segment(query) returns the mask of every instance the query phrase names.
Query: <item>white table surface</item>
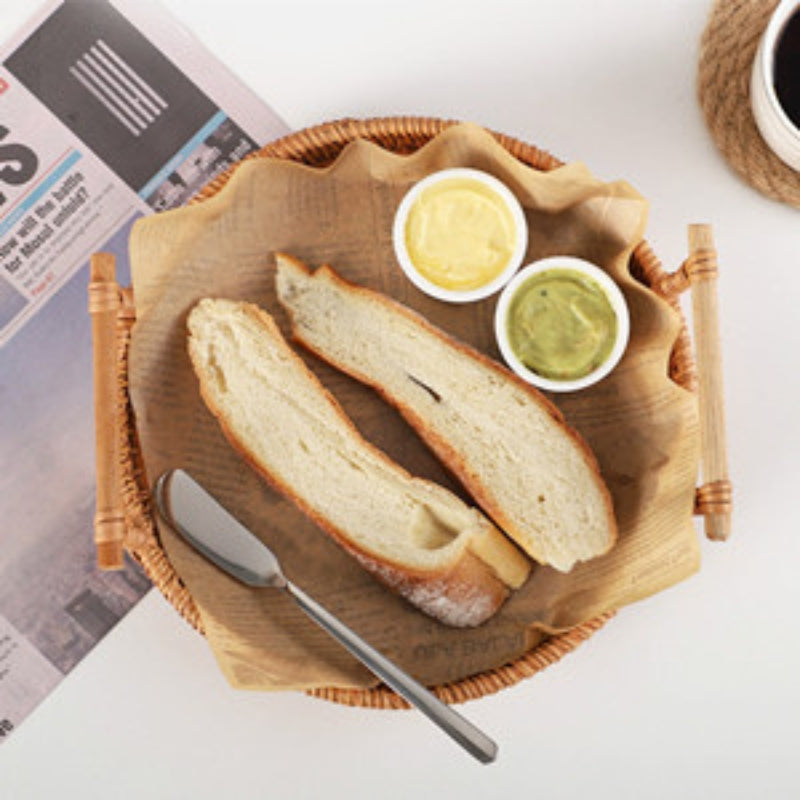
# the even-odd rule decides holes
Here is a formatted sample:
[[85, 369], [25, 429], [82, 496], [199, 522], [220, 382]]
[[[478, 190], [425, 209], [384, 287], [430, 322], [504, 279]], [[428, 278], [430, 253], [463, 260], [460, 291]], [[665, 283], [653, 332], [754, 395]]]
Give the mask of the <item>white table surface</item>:
[[[474, 762], [418, 714], [352, 709], [294, 694], [239, 694], [227, 686], [202, 638], [153, 590], [0, 748], [0, 797], [5, 798], [377, 798], [788, 798], [800, 796], [800, 470], [797, 462], [800, 322], [800, 212], [766, 199], [737, 178], [716, 151], [701, 119], [694, 87], [699, 38], [711, 3], [698, 0], [575, 0], [354, 2], [167, 0], [166, 5], [296, 129], [341, 116], [420, 114], [470, 120], [545, 147], [564, 159], [583, 159], [602, 179], [626, 178], [652, 201], [647, 238], [667, 266], [676, 268], [686, 254], [686, 224], [712, 222], [721, 264], [720, 298], [731, 469], [736, 501], [733, 538], [725, 544], [702, 541], [703, 570], [691, 579], [618, 614], [607, 627], [560, 663], [514, 687], [460, 708], [500, 742], [499, 760], [489, 768]], [[0, 6], [0, 37], [7, 36], [29, 13], [29, 0], [5, 0]]]

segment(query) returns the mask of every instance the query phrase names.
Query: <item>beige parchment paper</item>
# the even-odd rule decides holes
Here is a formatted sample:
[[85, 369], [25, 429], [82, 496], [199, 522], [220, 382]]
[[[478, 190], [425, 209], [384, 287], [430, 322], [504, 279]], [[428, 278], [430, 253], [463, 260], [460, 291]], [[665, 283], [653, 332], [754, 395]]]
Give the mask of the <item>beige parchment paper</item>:
[[[151, 482], [166, 468], [185, 467], [276, 552], [289, 577], [424, 683], [441, 684], [508, 663], [541, 641], [548, 631], [567, 628], [643, 598], [686, 578], [699, 567], [699, 549], [692, 514], [698, 458], [698, 426], [695, 397], [669, 379], [666, 365], [681, 322], [666, 303], [628, 274], [631, 251], [644, 236], [648, 204], [627, 182], [601, 182], [578, 162], [543, 174], [520, 164], [480, 127], [452, 126], [412, 156], [397, 156], [363, 140], [350, 144], [330, 167], [318, 169], [278, 160], [256, 159], [242, 163], [220, 193], [202, 203], [139, 220], [131, 234], [130, 249], [137, 320], [132, 333], [129, 369], [130, 393], [145, 466]], [[381, 586], [280, 495], [263, 483], [231, 448], [203, 404], [186, 353], [185, 318], [195, 301], [209, 295], [254, 301], [272, 313], [288, 336], [288, 324], [274, 292], [274, 252], [287, 251], [314, 267], [327, 262], [347, 278], [394, 296], [466, 342], [499, 359], [490, 324], [496, 298], [465, 306], [447, 305], [419, 293], [396, 266], [391, 243], [392, 219], [401, 198], [411, 184], [436, 169], [465, 165], [486, 170], [507, 183], [524, 207], [530, 228], [528, 260], [555, 254], [583, 256], [607, 270], [619, 282], [630, 308], [633, 334], [625, 357], [612, 375], [588, 391], [553, 398], [593, 448], [613, 497], [621, 537], [611, 553], [564, 574], [540, 566], [493, 619], [476, 629], [452, 629], [430, 619]], [[205, 561], [159, 522], [165, 552], [198, 605], [209, 643], [227, 679], [236, 687], [265, 690], [370, 686], [375, 679], [279, 592], [245, 588]], [[397, 414], [369, 390], [301, 350], [304, 359], [336, 397], [364, 435], [410, 471], [466, 494]]]

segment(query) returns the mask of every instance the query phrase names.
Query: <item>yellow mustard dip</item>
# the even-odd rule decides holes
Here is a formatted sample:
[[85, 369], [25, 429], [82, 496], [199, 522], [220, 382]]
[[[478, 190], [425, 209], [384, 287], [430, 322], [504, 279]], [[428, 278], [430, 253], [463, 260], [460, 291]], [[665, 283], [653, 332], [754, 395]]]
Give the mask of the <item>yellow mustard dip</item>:
[[509, 343], [517, 358], [530, 370], [546, 378], [557, 380], [574, 380], [589, 374], [602, 364], [610, 355], [617, 335], [617, 318], [608, 297], [596, 281], [575, 270], [555, 268], [534, 275], [520, 285], [511, 301], [507, 318]]
[[502, 197], [491, 188], [479, 181], [468, 177], [454, 177], [437, 182], [426, 188], [411, 206], [405, 228], [406, 248], [410, 258], [419, 273], [430, 282], [445, 289], [468, 290], [480, 288], [495, 279], [508, 264], [514, 253], [518, 235], [512, 214]]

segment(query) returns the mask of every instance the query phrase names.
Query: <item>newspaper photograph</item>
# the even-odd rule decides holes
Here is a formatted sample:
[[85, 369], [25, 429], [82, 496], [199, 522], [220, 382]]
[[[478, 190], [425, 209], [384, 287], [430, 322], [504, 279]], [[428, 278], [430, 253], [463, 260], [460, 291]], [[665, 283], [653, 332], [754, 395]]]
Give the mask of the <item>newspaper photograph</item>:
[[151, 587], [146, 577], [130, 559], [122, 571], [102, 572], [96, 567], [93, 537], [94, 497], [94, 428], [91, 323], [87, 309], [88, 259], [96, 250], [115, 253], [120, 284], [128, 284], [127, 239], [131, 227], [138, 217], [182, 205], [219, 172], [288, 130], [283, 122], [158, 4], [141, 0], [67, 0], [43, 3], [29, 23], [0, 48], [0, 451], [0, 484], [0, 742], [12, 732]]

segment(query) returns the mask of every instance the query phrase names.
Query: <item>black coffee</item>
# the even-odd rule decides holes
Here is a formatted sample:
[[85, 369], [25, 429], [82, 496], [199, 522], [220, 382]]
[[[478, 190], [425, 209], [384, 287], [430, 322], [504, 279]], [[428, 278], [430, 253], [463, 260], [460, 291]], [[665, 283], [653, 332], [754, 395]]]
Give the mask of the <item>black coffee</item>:
[[774, 86], [779, 102], [787, 115], [795, 126], [800, 130], [800, 11], [796, 11], [789, 19], [779, 38], [775, 54], [774, 67]]

